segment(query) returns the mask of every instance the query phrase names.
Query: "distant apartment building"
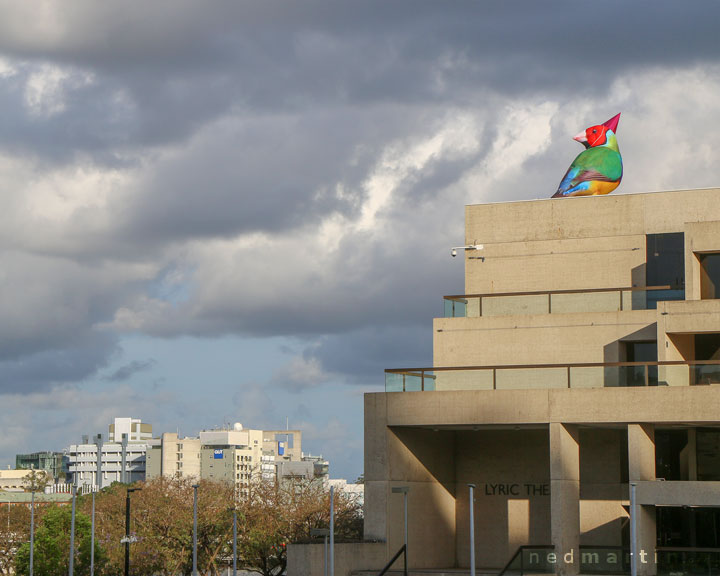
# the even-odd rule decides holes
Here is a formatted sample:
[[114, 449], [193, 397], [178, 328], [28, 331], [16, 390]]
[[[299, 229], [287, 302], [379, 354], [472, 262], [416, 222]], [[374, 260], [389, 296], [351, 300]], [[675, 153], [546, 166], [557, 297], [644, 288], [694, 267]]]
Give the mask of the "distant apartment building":
[[128, 418], [115, 418], [110, 426], [107, 442], [100, 433], [90, 440], [85, 435], [81, 444], [72, 445], [67, 449], [68, 465], [68, 481], [77, 487], [90, 486], [100, 489], [108, 486], [114, 482], [130, 483], [145, 480], [146, 472], [146, 455], [148, 444], [152, 439], [152, 426], [138, 419]]
[[43, 452], [38, 452], [27, 454], [16, 454], [16, 469], [21, 470], [41, 470], [46, 472], [55, 482], [64, 481], [66, 475], [68, 460], [66, 455], [61, 452], [54, 452], [47, 451]]
[[199, 433], [198, 437], [179, 438], [177, 433], [166, 433], [151, 442], [146, 457], [147, 477], [171, 476], [221, 480], [236, 483], [240, 495], [247, 491], [252, 480], [259, 478], [280, 480], [285, 477], [315, 478], [327, 474], [328, 463], [321, 458], [304, 456], [302, 450], [302, 432], [298, 430], [262, 430], [244, 429], [239, 422], [230, 429], [206, 430]]

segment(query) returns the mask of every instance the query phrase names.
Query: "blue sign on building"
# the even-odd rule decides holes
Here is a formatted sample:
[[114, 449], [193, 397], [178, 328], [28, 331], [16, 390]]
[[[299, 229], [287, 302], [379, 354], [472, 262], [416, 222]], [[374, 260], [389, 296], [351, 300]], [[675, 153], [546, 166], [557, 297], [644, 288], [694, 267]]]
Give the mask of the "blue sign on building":
[[278, 455], [282, 456], [283, 454], [284, 456], [285, 448], [284, 443], [282, 442], [278, 442]]
[[223, 459], [223, 450], [221, 449], [215, 449], [214, 452], [214, 459]]

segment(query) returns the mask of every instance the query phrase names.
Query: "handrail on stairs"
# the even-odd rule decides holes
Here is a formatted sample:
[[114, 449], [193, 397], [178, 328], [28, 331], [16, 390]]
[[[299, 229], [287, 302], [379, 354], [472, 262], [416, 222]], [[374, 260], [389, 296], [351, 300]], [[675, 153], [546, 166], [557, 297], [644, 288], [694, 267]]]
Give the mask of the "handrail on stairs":
[[522, 555], [523, 551], [528, 549], [537, 550], [553, 550], [555, 545], [539, 545], [535, 546], [529, 545], [521, 545], [517, 550], [499, 573], [497, 576], [505, 576], [506, 572], [509, 570], [516, 559], [519, 555], [521, 562], [521, 568], [520, 573], [523, 574], [522, 563]]
[[407, 561], [406, 546], [404, 543], [401, 547], [386, 565], [378, 575], [379, 576], [384, 576], [390, 568], [394, 562], [398, 559], [401, 554], [404, 556], [404, 567], [403, 572], [404, 576], [408, 576]]

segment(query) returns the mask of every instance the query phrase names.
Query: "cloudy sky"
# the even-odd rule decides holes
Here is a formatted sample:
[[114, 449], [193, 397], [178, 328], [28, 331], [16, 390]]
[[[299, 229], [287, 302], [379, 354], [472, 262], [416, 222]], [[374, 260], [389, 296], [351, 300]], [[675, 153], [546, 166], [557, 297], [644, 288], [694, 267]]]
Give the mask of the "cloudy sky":
[[550, 197], [580, 147], [571, 136], [622, 111], [618, 136], [625, 163], [625, 179], [615, 194], [720, 186], [720, 43], [717, 38], [720, 2], [664, 1], [553, 2], [378, 0], [75, 2], [0, 0], [0, 465], [13, 464], [16, 452], [61, 449], [84, 435], [105, 431], [112, 416], [134, 416], [153, 424], [155, 432], [179, 430], [184, 436], [235, 420], [254, 428], [303, 428], [305, 451], [329, 457], [333, 476], [353, 479], [362, 472], [362, 393], [384, 389], [384, 368], [431, 364], [431, 318], [442, 314], [442, 295], [462, 292], [462, 260], [450, 258], [449, 247], [463, 243], [463, 205]]

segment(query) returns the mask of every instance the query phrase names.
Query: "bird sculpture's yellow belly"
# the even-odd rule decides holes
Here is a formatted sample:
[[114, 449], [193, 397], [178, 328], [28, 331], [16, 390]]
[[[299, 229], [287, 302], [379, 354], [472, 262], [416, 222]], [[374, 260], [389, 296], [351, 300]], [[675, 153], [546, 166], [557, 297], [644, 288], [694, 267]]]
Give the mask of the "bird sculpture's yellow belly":
[[598, 195], [604, 195], [608, 194], [614, 190], [619, 186], [620, 182], [592, 181], [587, 190], [581, 190], [574, 193], [573, 196]]

